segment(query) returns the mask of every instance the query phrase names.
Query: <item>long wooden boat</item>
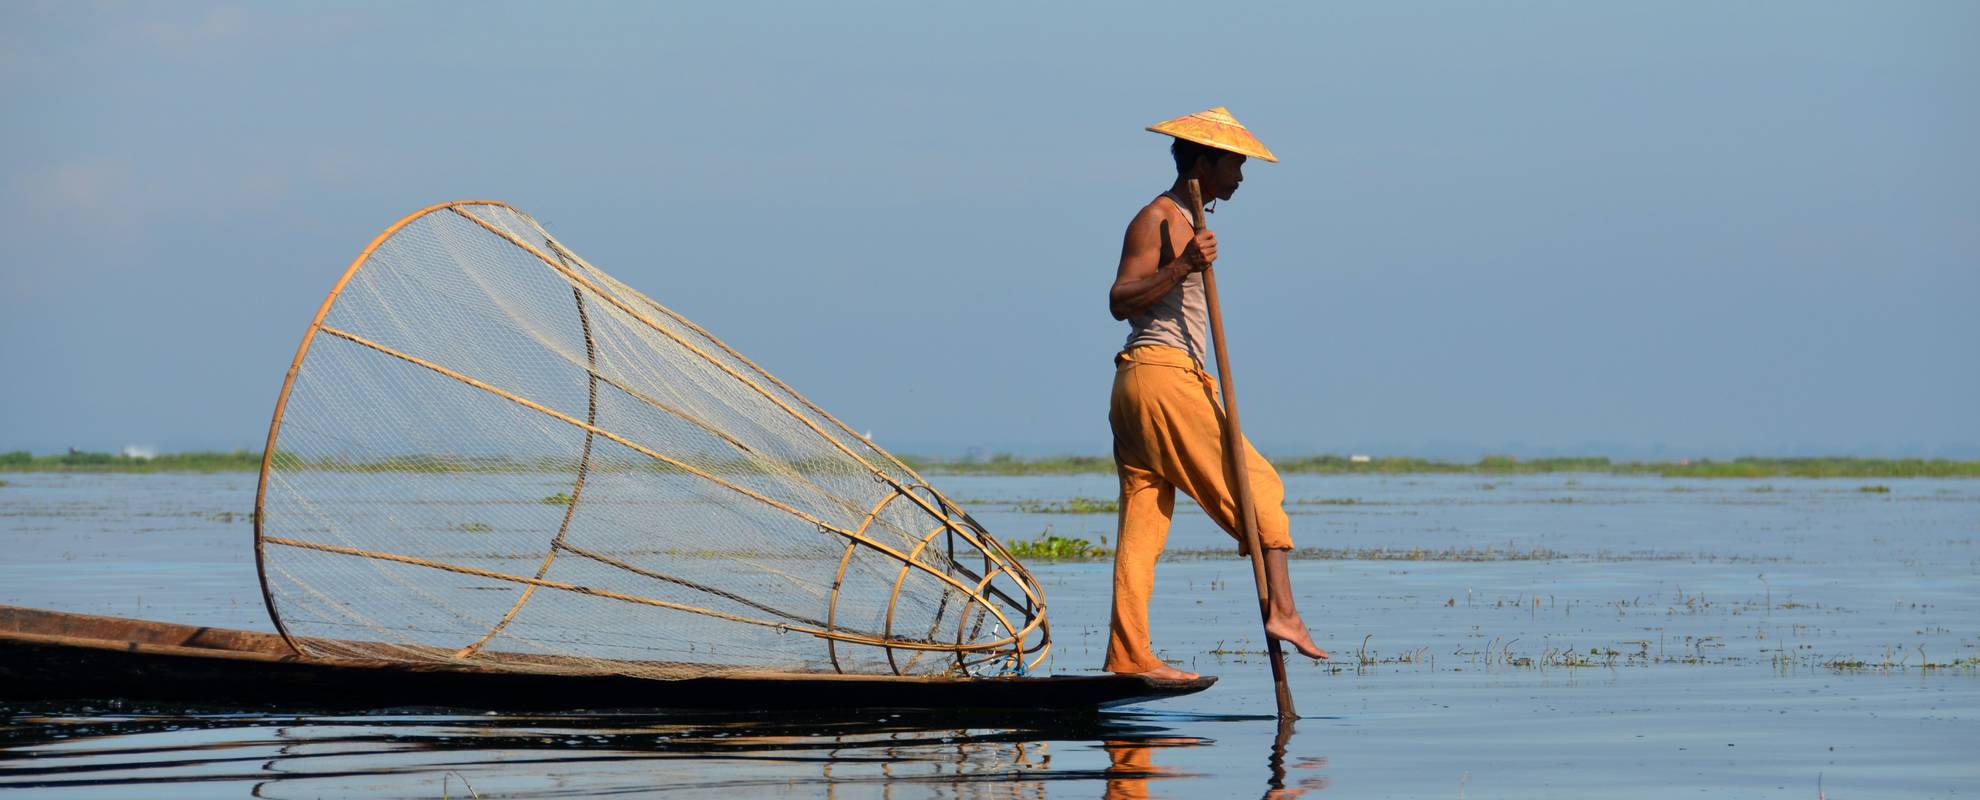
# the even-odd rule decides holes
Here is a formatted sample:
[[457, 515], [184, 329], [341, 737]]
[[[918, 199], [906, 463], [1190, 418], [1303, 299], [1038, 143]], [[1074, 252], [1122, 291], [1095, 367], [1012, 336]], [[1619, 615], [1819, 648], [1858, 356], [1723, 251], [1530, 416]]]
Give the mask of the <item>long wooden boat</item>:
[[497, 669], [465, 663], [441, 664], [299, 656], [276, 634], [0, 605], [0, 701], [118, 700], [228, 706], [343, 709], [430, 707], [483, 710], [664, 709], [809, 710], [887, 709], [1013, 712], [1077, 711], [1185, 695], [1208, 689], [1215, 677], [1176, 681], [1117, 675], [979, 678], [851, 675], [750, 671], [666, 680], [607, 674], [564, 674]]

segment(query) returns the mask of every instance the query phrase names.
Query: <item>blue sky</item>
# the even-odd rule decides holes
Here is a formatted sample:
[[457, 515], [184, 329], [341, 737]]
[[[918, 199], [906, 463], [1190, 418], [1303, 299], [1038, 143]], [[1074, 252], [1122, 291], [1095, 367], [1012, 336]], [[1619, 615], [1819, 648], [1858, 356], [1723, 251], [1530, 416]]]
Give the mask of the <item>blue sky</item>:
[[1223, 244], [1219, 271], [1248, 432], [1267, 452], [1594, 453], [1628, 456], [1830, 453], [1980, 455], [1980, 3], [1011, 4], [122, 4], [0, 3], [0, 383], [0, 449], [257, 447], [290, 355], [321, 295], [366, 241], [403, 213], [446, 198], [491, 197], [513, 201], [598, 265], [706, 326], [878, 441], [899, 451], [1105, 452], [1109, 358], [1126, 332], [1104, 308], [1123, 225], [1171, 177], [1163, 140], [1142, 126], [1211, 105], [1229, 105], [1284, 161], [1250, 166], [1244, 190], [1212, 219]]

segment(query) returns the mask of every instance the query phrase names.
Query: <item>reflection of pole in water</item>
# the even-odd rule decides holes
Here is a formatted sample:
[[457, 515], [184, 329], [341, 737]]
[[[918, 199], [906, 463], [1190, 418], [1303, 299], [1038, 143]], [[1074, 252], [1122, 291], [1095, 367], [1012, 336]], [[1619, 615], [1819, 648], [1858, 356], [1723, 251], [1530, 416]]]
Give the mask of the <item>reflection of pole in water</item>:
[[1288, 745], [1294, 733], [1296, 718], [1280, 717], [1268, 760], [1268, 789], [1265, 795], [1268, 799], [1286, 796], [1285, 791], [1286, 765], [1285, 760]]
[[[1294, 719], [1281, 717], [1278, 721], [1278, 727], [1268, 759], [1268, 787], [1263, 796], [1264, 800], [1287, 800], [1298, 797], [1309, 791], [1328, 788], [1329, 780], [1324, 776], [1312, 776], [1299, 781], [1295, 786], [1288, 788], [1286, 782], [1288, 772], [1287, 755], [1289, 744], [1294, 734]], [[1316, 769], [1327, 765], [1326, 757], [1305, 757], [1290, 766], [1296, 769]]]

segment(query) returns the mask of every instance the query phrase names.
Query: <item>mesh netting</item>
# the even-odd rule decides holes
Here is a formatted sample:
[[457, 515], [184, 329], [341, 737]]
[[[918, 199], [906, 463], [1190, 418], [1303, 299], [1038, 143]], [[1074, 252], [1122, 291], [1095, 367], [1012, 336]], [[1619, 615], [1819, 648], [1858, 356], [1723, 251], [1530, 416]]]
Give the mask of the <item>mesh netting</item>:
[[892, 674], [999, 674], [1037, 666], [1049, 645], [1041, 593], [1026, 570], [963, 512], [915, 473], [700, 328], [578, 258], [529, 217], [501, 203], [461, 202], [428, 208], [387, 229], [354, 263], [310, 327], [277, 407], [256, 506], [257, 552], [271, 615], [286, 638], [304, 655], [463, 663], [510, 669], [688, 677], [736, 670]]

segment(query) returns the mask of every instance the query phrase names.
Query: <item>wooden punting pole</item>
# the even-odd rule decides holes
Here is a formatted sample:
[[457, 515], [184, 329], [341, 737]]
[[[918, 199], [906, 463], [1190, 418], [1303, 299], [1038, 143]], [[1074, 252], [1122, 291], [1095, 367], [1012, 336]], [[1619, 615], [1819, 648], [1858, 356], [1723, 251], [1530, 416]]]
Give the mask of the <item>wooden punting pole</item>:
[[[1233, 381], [1213, 267], [1203, 271], [1202, 275], [1225, 417], [1223, 432], [1225, 462], [1239, 515], [1240, 526], [1252, 565], [1262, 625], [1270, 619], [1270, 591], [1248, 472], [1245, 462], [1245, 446], [1240, 424], [1236, 392]], [[1281, 642], [1266, 631], [1265, 635], [1275, 687], [1278, 714], [1281, 719], [1298, 719], [1289, 687]], [[1188, 182], [1188, 193], [1196, 231], [1205, 229], [1205, 217], [1199, 184], [1194, 178]]]

